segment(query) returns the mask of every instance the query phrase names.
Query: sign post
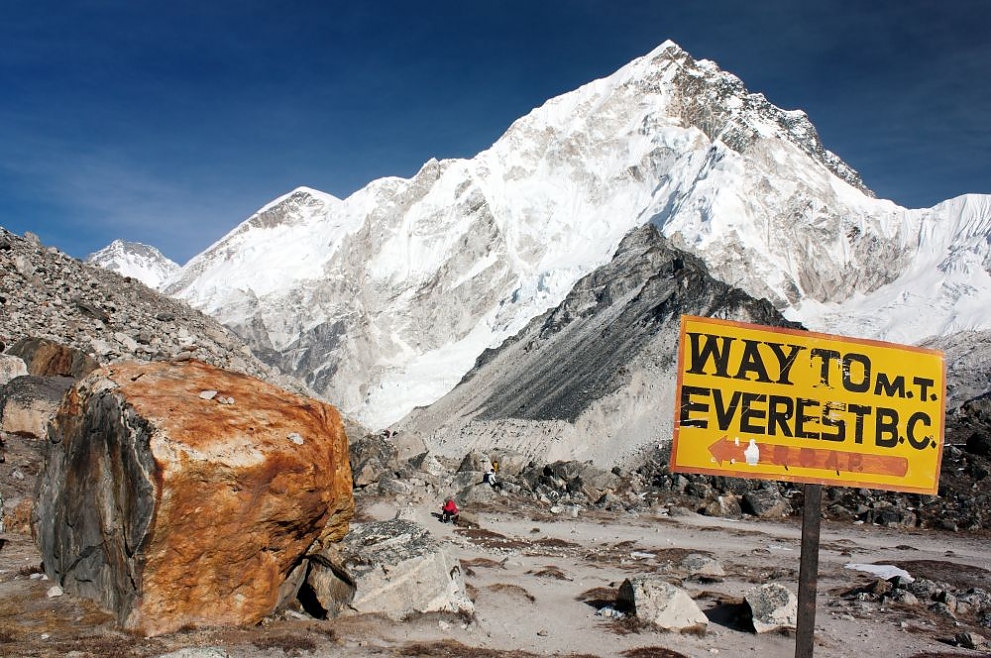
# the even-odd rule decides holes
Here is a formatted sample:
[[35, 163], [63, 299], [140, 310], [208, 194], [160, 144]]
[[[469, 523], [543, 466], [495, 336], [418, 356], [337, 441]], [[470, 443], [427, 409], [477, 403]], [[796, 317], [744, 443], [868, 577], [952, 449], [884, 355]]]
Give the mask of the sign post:
[[936, 495], [942, 454], [945, 407], [945, 366], [941, 352], [911, 346], [683, 315], [680, 335], [677, 395], [671, 463], [671, 471], [805, 483], [805, 495], [796, 656], [811, 657], [818, 555], [821, 485], [859, 487]]

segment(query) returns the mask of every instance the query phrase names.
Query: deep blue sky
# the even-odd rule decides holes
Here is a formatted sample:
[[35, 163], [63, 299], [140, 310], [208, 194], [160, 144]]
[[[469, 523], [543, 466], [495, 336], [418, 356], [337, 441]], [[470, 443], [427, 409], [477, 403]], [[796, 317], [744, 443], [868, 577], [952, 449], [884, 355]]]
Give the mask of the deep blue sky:
[[297, 186], [307, 185], [344, 197], [379, 176], [412, 176], [427, 158], [470, 157], [494, 142], [513, 121], [548, 99], [611, 72], [670, 38], [697, 58], [712, 59], [781, 108], [806, 110], [825, 144], [856, 169], [877, 195], [910, 207], [924, 207], [966, 192], [991, 193], [991, 7], [989, 0], [901, 0], [897, 2], [760, 0], [655, 1], [589, 0], [278, 1], [242, 0], [9, 0], [0, 4], [0, 225], [18, 233], [33, 231], [45, 242], [80, 258], [118, 238], [149, 243], [180, 263], [207, 247], [263, 204]]

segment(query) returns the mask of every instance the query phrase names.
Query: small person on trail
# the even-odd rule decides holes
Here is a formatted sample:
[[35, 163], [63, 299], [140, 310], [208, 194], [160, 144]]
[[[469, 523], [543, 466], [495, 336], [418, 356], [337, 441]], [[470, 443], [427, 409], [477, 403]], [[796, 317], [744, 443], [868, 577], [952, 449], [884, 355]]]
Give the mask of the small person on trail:
[[448, 497], [441, 509], [441, 521], [444, 523], [451, 521], [457, 522], [459, 514], [459, 510], [453, 498], [454, 497]]
[[490, 468], [483, 476], [483, 483], [489, 484], [493, 488], [498, 489], [502, 489], [502, 484], [497, 481], [496, 476], [496, 472], [494, 468]]

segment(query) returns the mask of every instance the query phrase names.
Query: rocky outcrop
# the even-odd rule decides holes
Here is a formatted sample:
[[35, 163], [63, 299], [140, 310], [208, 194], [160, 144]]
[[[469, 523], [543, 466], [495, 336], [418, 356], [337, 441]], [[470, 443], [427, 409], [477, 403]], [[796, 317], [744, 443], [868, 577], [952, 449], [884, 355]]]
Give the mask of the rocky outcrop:
[[[78, 377], [96, 363], [105, 364], [123, 360], [200, 360], [221, 368], [262, 378], [294, 391], [304, 391], [303, 385], [278, 373], [255, 358], [239, 337], [216, 321], [176, 300], [157, 293], [133, 278], [83, 263], [53, 248], [43, 246], [35, 236], [20, 237], [0, 228], [0, 345], [8, 346], [6, 351], [21, 353], [29, 363], [29, 372], [36, 375], [57, 374]], [[51, 343], [61, 344], [64, 348], [52, 348]], [[65, 347], [79, 350], [74, 353], [66, 352]]]
[[424, 527], [412, 521], [394, 520], [356, 525], [337, 551], [323, 554], [322, 558], [313, 562], [308, 582], [324, 609], [331, 613], [345, 607], [356, 612], [382, 614], [394, 619], [403, 619], [416, 613], [437, 612], [474, 613], [474, 607], [466, 592], [460, 565]]
[[346, 438], [338, 413], [329, 405], [295, 395], [245, 375], [223, 371], [195, 360], [177, 364], [124, 362], [93, 372], [68, 393], [49, 431], [50, 447], [39, 483], [34, 527], [48, 576], [68, 593], [94, 598], [115, 613], [123, 626], [149, 635], [167, 632], [186, 626], [255, 624], [279, 604], [280, 588], [314, 542], [329, 543], [345, 536], [354, 509]]

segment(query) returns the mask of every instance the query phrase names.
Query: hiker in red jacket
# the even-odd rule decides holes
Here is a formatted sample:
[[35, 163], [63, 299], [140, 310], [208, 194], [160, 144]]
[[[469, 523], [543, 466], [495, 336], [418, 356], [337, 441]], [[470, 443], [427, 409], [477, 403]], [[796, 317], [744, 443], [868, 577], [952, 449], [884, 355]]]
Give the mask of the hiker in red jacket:
[[459, 510], [453, 498], [454, 497], [448, 497], [443, 506], [441, 512], [442, 512], [441, 521], [446, 523], [452, 519], [456, 524], [459, 514]]

